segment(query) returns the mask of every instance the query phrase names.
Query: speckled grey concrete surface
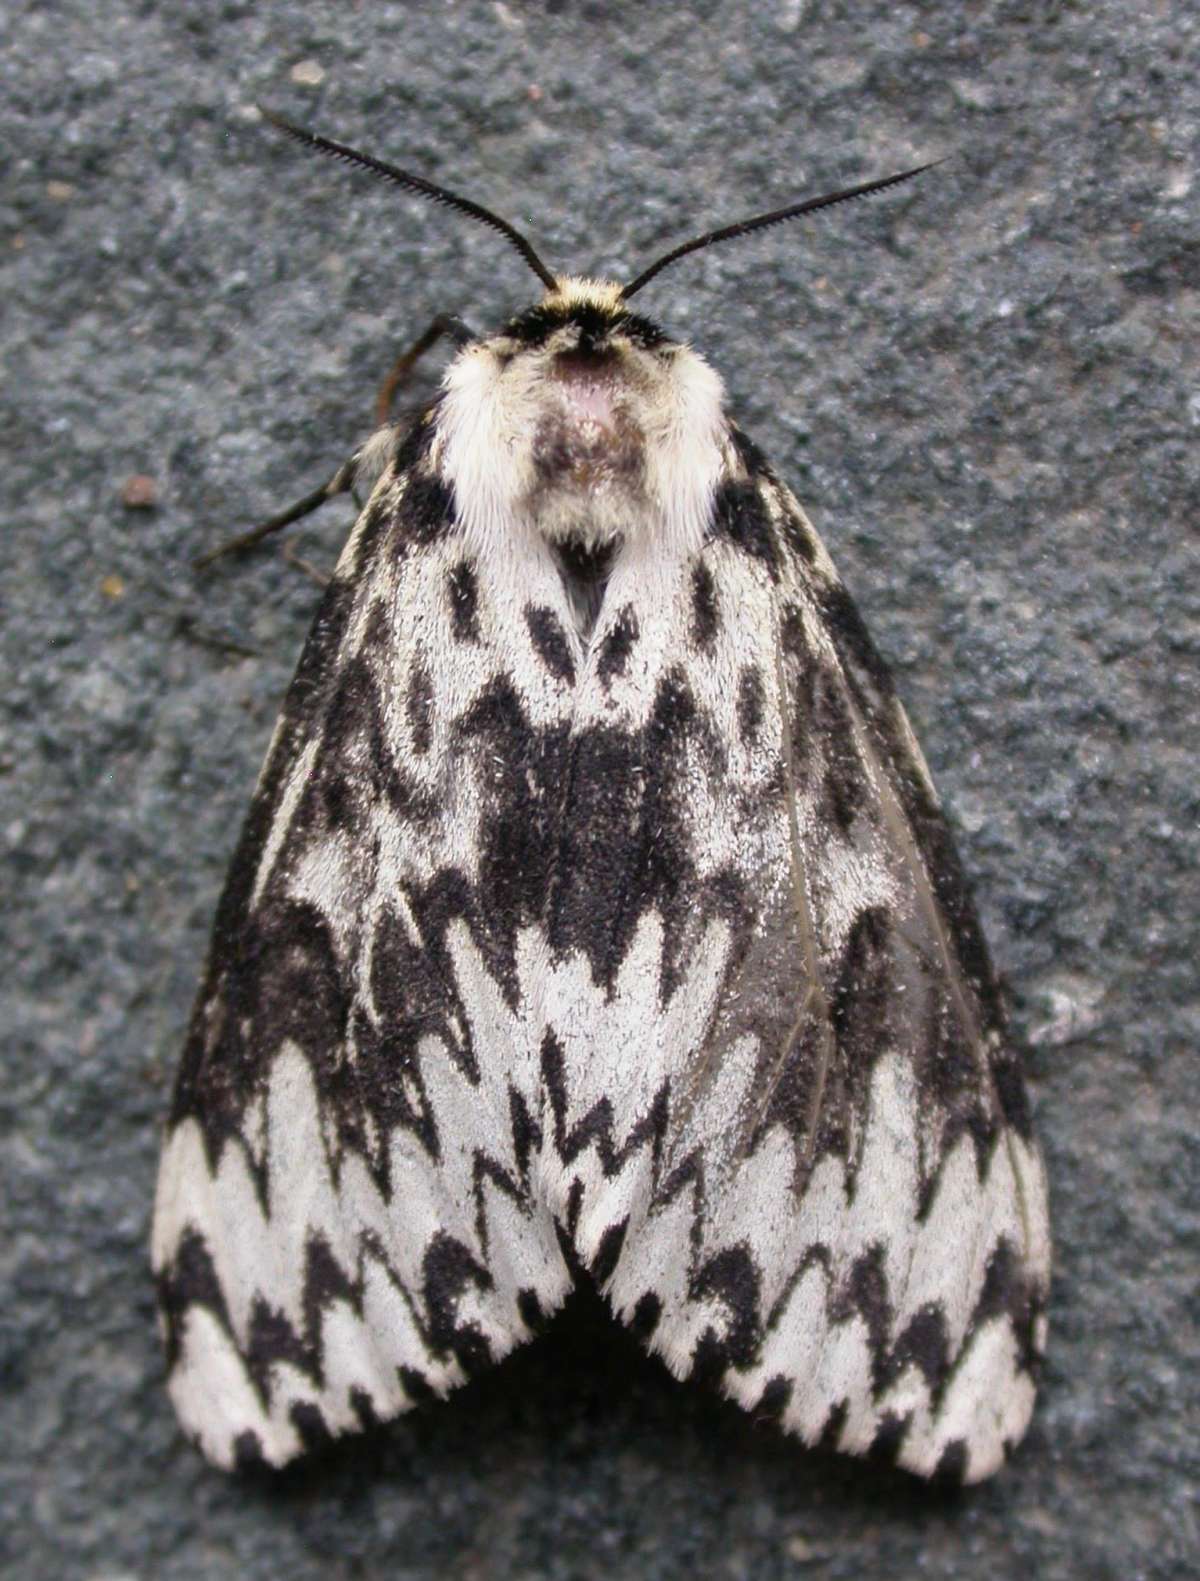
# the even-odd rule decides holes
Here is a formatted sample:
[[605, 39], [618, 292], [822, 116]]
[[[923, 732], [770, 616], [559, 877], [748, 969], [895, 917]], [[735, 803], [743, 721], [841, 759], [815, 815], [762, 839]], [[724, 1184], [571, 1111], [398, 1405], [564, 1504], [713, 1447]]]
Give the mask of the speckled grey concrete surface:
[[[24, 5], [5, 42], [3, 249], [4, 734], [0, 762], [5, 843], [0, 1560], [12, 1580], [324, 1577], [1183, 1577], [1197, 1565], [1197, 846], [1198, 131], [1200, 22], [1188, 0], [970, 5], [771, 3], [655, 7], [585, 4], [92, 4]], [[321, 481], [365, 429], [372, 390], [395, 348], [441, 308], [493, 323], [537, 285], [490, 234], [303, 153], [253, 122], [255, 98], [456, 184], [519, 220], [553, 262], [628, 272], [683, 235], [808, 191], [950, 152], [953, 161], [905, 191], [691, 260], [649, 288], [640, 306], [693, 337], [726, 375], [736, 409], [810, 507], [898, 675], [958, 829], [1026, 1033], [1059, 1235], [1050, 1363], [1033, 1433], [997, 1481], [959, 1497], [803, 1451], [725, 1405], [672, 1382], [581, 1297], [547, 1337], [448, 1403], [276, 1481], [225, 1480], [180, 1440], [163, 1393], [145, 1251], [158, 1126], [223, 867], [317, 592], [274, 551], [197, 578], [188, 557]], [[328, 565], [346, 519], [334, 508], [296, 534], [297, 551]], [[126, 508], [122, 485], [143, 473], [157, 484], [156, 509]]]

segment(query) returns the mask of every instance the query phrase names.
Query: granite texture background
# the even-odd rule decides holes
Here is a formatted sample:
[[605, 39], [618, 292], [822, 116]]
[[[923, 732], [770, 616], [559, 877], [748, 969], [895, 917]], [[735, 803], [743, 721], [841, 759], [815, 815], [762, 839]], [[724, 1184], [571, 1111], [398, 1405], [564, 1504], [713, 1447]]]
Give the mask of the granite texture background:
[[[0, 776], [5, 854], [0, 1333], [0, 1561], [11, 1581], [272, 1578], [908, 1577], [1174, 1578], [1197, 1571], [1197, 818], [1198, 485], [1200, 480], [1197, 11], [1185, 0], [884, 5], [792, 0], [736, 5], [201, 3], [60, 2], [10, 13], [2, 123], [4, 718]], [[1050, 1356], [1036, 1425], [1010, 1468], [961, 1496], [803, 1450], [647, 1361], [584, 1294], [540, 1341], [450, 1401], [279, 1478], [233, 1481], [209, 1470], [179, 1436], [164, 1393], [146, 1252], [157, 1134], [223, 868], [318, 591], [274, 549], [197, 577], [188, 557], [314, 487], [366, 431], [374, 387], [398, 348], [441, 309], [493, 324], [538, 291], [518, 259], [485, 230], [304, 153], [254, 120], [255, 99], [454, 185], [515, 218], [552, 262], [627, 276], [681, 237], [813, 191], [949, 153], [951, 162], [900, 192], [690, 259], [649, 287], [639, 306], [700, 345], [726, 377], [734, 408], [808, 506], [897, 673], [951, 814], [1025, 1035], [1058, 1229]], [[348, 522], [333, 506], [294, 535], [295, 552], [328, 566]], [[155, 481], [156, 507], [128, 507], [121, 492], [139, 474]]]

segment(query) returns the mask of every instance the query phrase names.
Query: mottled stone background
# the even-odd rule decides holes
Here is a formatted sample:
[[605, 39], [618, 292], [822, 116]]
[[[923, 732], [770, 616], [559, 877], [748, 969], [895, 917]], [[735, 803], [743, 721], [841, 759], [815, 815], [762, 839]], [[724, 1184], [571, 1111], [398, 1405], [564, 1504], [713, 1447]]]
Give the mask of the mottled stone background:
[[[1197, 1564], [1197, 847], [1198, 130], [1200, 22], [1189, 0], [964, 4], [382, 4], [25, 0], [6, 28], [2, 203], [4, 733], [0, 761], [5, 841], [0, 1558], [12, 1579], [490, 1577], [1185, 1577]], [[694, 258], [653, 284], [639, 305], [704, 348], [727, 378], [734, 407], [808, 505], [897, 673], [951, 811], [1024, 1032], [1057, 1215], [1051, 1351], [1039, 1415], [1015, 1462], [990, 1485], [957, 1497], [802, 1449], [648, 1362], [582, 1295], [546, 1338], [449, 1402], [277, 1480], [238, 1482], [209, 1471], [179, 1436], [163, 1392], [145, 1251], [158, 1127], [225, 860], [318, 592], [275, 550], [197, 577], [188, 557], [320, 483], [366, 429], [372, 391], [397, 347], [442, 308], [491, 324], [538, 289], [518, 260], [487, 232], [302, 152], [254, 120], [255, 99], [450, 182], [517, 219], [553, 263], [628, 274], [682, 236], [813, 191], [945, 154], [951, 161], [904, 191]], [[347, 518], [335, 507], [294, 535], [296, 552], [328, 566]], [[129, 478], [154, 481], [154, 507], [122, 503]]]

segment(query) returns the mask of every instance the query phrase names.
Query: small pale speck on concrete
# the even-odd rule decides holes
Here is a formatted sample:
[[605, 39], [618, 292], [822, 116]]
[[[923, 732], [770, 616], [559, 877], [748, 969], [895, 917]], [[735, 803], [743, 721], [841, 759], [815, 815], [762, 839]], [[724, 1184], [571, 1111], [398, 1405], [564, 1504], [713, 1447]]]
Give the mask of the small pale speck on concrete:
[[308, 87], [317, 87], [325, 80], [326, 72], [324, 68], [318, 61], [311, 59], [305, 59], [292, 66], [289, 73], [290, 80], [295, 84]]

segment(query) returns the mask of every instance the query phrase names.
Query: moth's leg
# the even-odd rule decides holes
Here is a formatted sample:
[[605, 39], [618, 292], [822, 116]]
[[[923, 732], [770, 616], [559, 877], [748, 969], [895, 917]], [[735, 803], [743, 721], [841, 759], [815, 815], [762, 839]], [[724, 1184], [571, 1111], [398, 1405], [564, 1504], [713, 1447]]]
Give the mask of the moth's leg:
[[352, 492], [357, 454], [341, 465], [328, 482], [299, 501], [246, 532], [226, 541], [213, 550], [193, 560], [194, 569], [202, 569], [227, 554], [241, 551], [250, 547], [269, 535], [312, 513], [328, 500], [344, 492]]
[[[327, 501], [342, 493], [350, 492], [359, 510], [363, 507], [353, 488], [361, 452], [357, 452], [342, 465], [326, 483], [294, 504], [253, 528], [226, 541], [192, 562], [194, 569], [203, 569], [225, 555], [242, 551], [310, 514]], [[391, 406], [396, 392], [408, 377], [422, 355], [445, 336], [460, 346], [477, 337], [464, 322], [454, 315], [443, 314], [437, 316], [419, 338], [400, 356], [380, 388], [375, 407], [377, 425], [384, 428], [391, 424]]]
[[450, 339], [458, 349], [476, 337], [474, 333], [457, 315], [439, 314], [432, 321], [426, 330], [398, 359], [380, 387], [375, 401], [375, 419], [378, 426], [384, 426], [392, 422], [392, 404], [397, 392], [407, 380], [419, 359], [443, 337]]
[[317, 586], [323, 589], [329, 586], [333, 579], [332, 573], [320, 571], [307, 559], [296, 553], [292, 543], [286, 543], [282, 551], [284, 560], [290, 565], [296, 568]]

